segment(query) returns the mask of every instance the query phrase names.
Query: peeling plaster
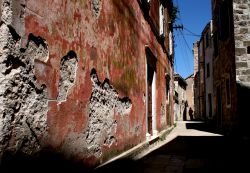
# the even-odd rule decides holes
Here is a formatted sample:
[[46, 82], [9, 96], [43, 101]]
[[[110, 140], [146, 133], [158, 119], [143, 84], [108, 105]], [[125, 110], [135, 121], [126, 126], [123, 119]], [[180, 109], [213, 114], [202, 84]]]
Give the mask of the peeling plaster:
[[46, 86], [37, 83], [34, 73], [34, 59], [40, 59], [47, 56], [48, 52], [48, 48], [46, 42], [42, 39], [31, 34], [29, 35], [28, 42], [25, 48], [21, 48], [21, 37], [11, 25], [12, 19], [12, 1], [6, 0], [2, 2], [1, 12], [0, 37], [0, 104], [0, 160], [4, 152], [22, 152], [26, 154], [33, 154], [41, 150], [41, 146], [45, 145], [45, 140], [47, 137], [47, 116], [48, 106]]
[[108, 79], [105, 79], [103, 83], [100, 83], [95, 69], [92, 69], [91, 73], [92, 89], [92, 94], [90, 99], [89, 108], [89, 118], [86, 133], [85, 131], [87, 146], [88, 146], [89, 154], [98, 157], [102, 155], [101, 149], [103, 144], [110, 147], [113, 143], [118, 142], [115, 136], [116, 132], [117, 122], [115, 119], [115, 115], [116, 113], [122, 116], [127, 115], [131, 112], [132, 106], [131, 100], [127, 97], [119, 98], [118, 94], [114, 88], [110, 84]]
[[92, 11], [93, 15], [97, 18], [99, 17], [102, 5], [102, 4], [101, 0], [92, 0]]
[[161, 124], [162, 126], [166, 125], [166, 104], [162, 103], [161, 106]]
[[58, 97], [57, 99], [59, 103], [63, 101], [66, 101], [69, 90], [71, 89], [75, 82], [76, 74], [77, 66], [78, 68], [77, 62], [78, 62], [76, 54], [74, 51], [70, 51], [67, 55], [62, 58], [61, 61], [60, 66], [61, 78], [59, 82], [59, 92]]
[[[35, 46], [36, 37], [29, 37], [27, 48], [22, 50], [20, 47], [20, 38], [14, 29], [2, 22], [0, 29], [0, 33], [2, 33], [0, 43], [0, 65], [1, 69], [0, 78], [0, 103], [1, 101], [0, 110], [1, 113], [0, 118], [0, 156], [6, 150], [14, 152], [21, 151], [28, 154], [34, 153], [40, 150], [41, 145], [42, 145], [47, 134], [47, 126], [46, 119], [48, 103], [46, 97], [47, 93], [45, 85], [39, 85], [34, 74], [34, 59], [38, 56], [33, 56], [30, 53], [31, 49], [34, 52], [38, 52], [39, 47]], [[34, 45], [31, 47], [28, 45]], [[47, 49], [45, 46], [43, 49]]]

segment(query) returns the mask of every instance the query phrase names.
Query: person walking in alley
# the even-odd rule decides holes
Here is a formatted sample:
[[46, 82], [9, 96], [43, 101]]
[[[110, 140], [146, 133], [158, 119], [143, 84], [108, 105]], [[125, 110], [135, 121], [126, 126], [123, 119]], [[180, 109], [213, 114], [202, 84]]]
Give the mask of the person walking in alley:
[[193, 111], [191, 107], [190, 106], [189, 113], [190, 119], [192, 122], [193, 118]]

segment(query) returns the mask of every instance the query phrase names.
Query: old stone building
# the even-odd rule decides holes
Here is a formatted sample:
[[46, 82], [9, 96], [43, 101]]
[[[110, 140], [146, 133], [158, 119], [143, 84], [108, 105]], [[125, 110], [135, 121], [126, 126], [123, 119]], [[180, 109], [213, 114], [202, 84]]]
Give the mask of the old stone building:
[[213, 108], [214, 108], [213, 99], [213, 56], [214, 50], [213, 52], [214, 46], [213, 48], [212, 31], [212, 21], [210, 21], [205, 27], [202, 33], [202, 39], [204, 40], [203, 44], [204, 46], [203, 50], [204, 58], [204, 70], [205, 88], [205, 110], [206, 108], [205, 116], [206, 114], [205, 120], [208, 121], [213, 121], [214, 117], [214, 113]]
[[[193, 74], [189, 76], [185, 79], [185, 80], [187, 84], [186, 91], [186, 97], [187, 105], [187, 109], [188, 111], [191, 107], [192, 110], [194, 110], [194, 74]], [[187, 112], [187, 120], [190, 120], [190, 118]]]
[[195, 91], [197, 96], [195, 98], [196, 106], [196, 110], [198, 110], [199, 115], [195, 116], [203, 120], [208, 121], [214, 121], [215, 117], [214, 116], [213, 90], [213, 63], [214, 47], [212, 38], [213, 32], [212, 27], [213, 29], [213, 25], [211, 20], [204, 28], [202, 32], [200, 40], [194, 45], [198, 47], [196, 48], [194, 46], [194, 49], [199, 49], [196, 56], [194, 52], [194, 57], [198, 57], [198, 69], [196, 73], [196, 88], [195, 86], [196, 91]]
[[203, 120], [205, 120], [206, 114], [206, 107], [205, 100], [206, 102], [205, 87], [205, 53], [204, 51], [205, 47], [205, 41], [201, 35], [200, 41], [199, 39], [198, 50], [198, 62], [199, 80], [199, 116], [196, 118]]
[[194, 94], [194, 117], [199, 117], [199, 79], [198, 62], [198, 42], [197, 40], [194, 44], [193, 42], [193, 49], [194, 65], [194, 86], [193, 90]]
[[205, 114], [205, 75], [204, 77], [205, 69], [204, 65], [205, 63], [203, 47], [204, 49], [204, 41], [202, 37], [201, 38], [201, 39], [193, 44], [194, 63], [194, 97], [195, 101], [194, 102], [195, 106], [194, 113], [194, 117], [195, 119], [204, 120], [206, 115]]
[[249, 61], [250, 55], [250, 15], [250, 1], [246, 0], [230, 0], [226, 1], [220, 0], [212, 0], [213, 27], [214, 29], [213, 35], [214, 47], [214, 63], [213, 68], [214, 82], [213, 86], [214, 91], [215, 111], [217, 119], [216, 125], [227, 132], [237, 131], [245, 135], [249, 129], [247, 124], [249, 121], [249, 103], [247, 99], [250, 95], [249, 89], [250, 85], [250, 65]]
[[173, 125], [173, 63], [172, 24], [171, 18], [172, 1], [148, 0], [112, 0], [108, 1], [94, 0], [65, 0], [61, 1], [53, 0], [22, 0], [18, 1], [10, 0], [0, 0], [0, 14], [1, 18], [0, 31], [0, 122], [0, 158], [4, 160], [6, 154], [22, 153], [26, 155], [34, 155], [40, 152], [45, 148], [52, 152], [60, 153], [64, 158], [79, 160], [90, 166], [98, 165], [123, 152], [143, 142], [167, 128]]
[[175, 121], [180, 121], [185, 120], [183, 121], [187, 120], [187, 106], [186, 92], [187, 84], [185, 80], [178, 74], [174, 74], [175, 93], [174, 98], [175, 98], [174, 111], [174, 117]]

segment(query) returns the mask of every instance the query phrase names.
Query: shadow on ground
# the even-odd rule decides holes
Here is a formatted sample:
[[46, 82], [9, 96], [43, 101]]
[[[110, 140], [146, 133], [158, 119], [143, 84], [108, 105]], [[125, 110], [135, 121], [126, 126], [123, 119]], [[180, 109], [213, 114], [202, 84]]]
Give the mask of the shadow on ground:
[[221, 136], [208, 136], [204, 137], [190, 136], [179, 136], [170, 142], [137, 161], [126, 159], [116, 161], [95, 171], [99, 173], [108, 172], [120, 172], [135, 173], [133, 172], [142, 173], [172, 173], [176, 172], [183, 173], [198, 173], [202, 172], [206, 173], [217, 172], [249, 172], [250, 170], [248, 165], [249, 163], [249, 143], [245, 141], [236, 141], [232, 138]]
[[217, 129], [213, 125], [205, 123], [201, 121], [198, 121], [194, 122], [196, 121], [188, 122], [187, 120], [186, 124], [186, 128], [189, 129], [193, 129], [201, 131], [209, 132], [211, 133], [222, 134], [222, 132], [221, 132]]
[[41, 173], [50, 172], [60, 172], [84, 173], [88, 172], [105, 173], [111, 173], [115, 172], [122, 173], [172, 173], [176, 172], [183, 173], [198, 173], [205, 172], [203, 173], [226, 172], [250, 172], [249, 161], [250, 152], [249, 147], [249, 141], [239, 140], [235, 138], [223, 136], [178, 136], [176, 138], [142, 158], [138, 160], [126, 159], [121, 159], [113, 162], [95, 170], [90, 170], [86, 168], [80, 163], [73, 162], [63, 159], [63, 157], [59, 155], [48, 153], [41, 154], [37, 157], [30, 158], [23, 155], [6, 155], [2, 161], [2, 164], [0, 170], [1, 173], [10, 172], [43, 172]]

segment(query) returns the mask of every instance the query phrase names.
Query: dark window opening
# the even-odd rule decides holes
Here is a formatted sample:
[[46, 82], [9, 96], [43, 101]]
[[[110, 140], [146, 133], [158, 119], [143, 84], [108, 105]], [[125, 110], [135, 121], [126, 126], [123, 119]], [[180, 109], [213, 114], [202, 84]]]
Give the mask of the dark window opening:
[[210, 66], [208, 62], [207, 67], [207, 78], [211, 77], [210, 76]]
[[250, 54], [250, 46], [248, 46], [247, 49], [247, 54]]
[[169, 97], [170, 85], [170, 77], [168, 74], [165, 79], [166, 79], [166, 100], [169, 101]]

